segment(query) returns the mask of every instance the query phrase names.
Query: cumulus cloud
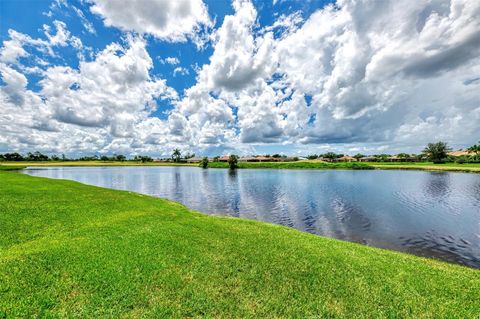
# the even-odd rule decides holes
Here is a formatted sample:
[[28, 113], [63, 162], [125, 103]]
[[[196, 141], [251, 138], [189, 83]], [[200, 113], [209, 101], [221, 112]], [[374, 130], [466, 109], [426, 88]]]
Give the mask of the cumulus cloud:
[[[469, 134], [478, 134], [475, 116], [467, 117], [461, 114], [478, 114], [478, 92], [463, 85], [465, 76], [474, 80], [478, 74], [479, 22], [477, 13], [480, 6], [471, 2], [455, 1], [450, 4], [442, 1], [428, 3], [378, 2], [355, 3], [340, 1], [314, 13], [303, 23], [298, 13], [281, 17], [272, 25], [255, 32], [256, 10], [250, 1], [234, 1], [235, 14], [226, 17], [214, 37], [214, 50], [209, 63], [198, 70], [197, 84], [188, 90], [174, 112], [176, 124], [182, 117], [181, 128], [189, 127], [189, 138], [206, 134], [202, 129], [206, 122], [204, 114], [214, 114], [212, 108], [221, 106], [222, 112], [227, 117], [209, 118], [208, 125], [216, 138], [209, 138], [210, 142], [239, 146], [239, 143], [361, 144], [396, 143], [417, 147], [426, 141], [438, 138], [438, 131], [433, 124], [443, 128], [443, 132], [460, 133], [462, 127], [470, 127]], [[473, 140], [464, 134], [445, 135], [453, 144]], [[425, 129], [422, 140], [406, 133], [406, 128], [413, 129], [414, 122], [416, 127]], [[452, 100], [452, 96], [466, 96], [462, 101]], [[479, 82], [467, 80], [468, 86]], [[443, 91], [442, 98], [438, 93], [438, 87]]]
[[93, 4], [90, 9], [92, 13], [99, 15], [104, 19], [105, 25], [119, 28], [128, 31], [133, 31], [143, 34], [150, 34], [159, 39], [174, 42], [181, 42], [186, 41], [187, 37], [191, 37], [203, 27], [211, 27], [212, 23], [209, 17], [206, 5], [200, 0], [179, 0], [175, 1], [165, 0], [140, 0], [122, 1], [92, 0]]
[[211, 90], [217, 90], [224, 89], [230, 91], [237, 91], [243, 89], [257, 79], [268, 76], [275, 64], [273, 58], [272, 49], [273, 42], [271, 32], [263, 37], [255, 38], [252, 32], [253, 26], [256, 20], [257, 13], [252, 3], [248, 1], [234, 1], [233, 5], [235, 10], [235, 14], [224, 18], [224, 22], [215, 35], [214, 53], [210, 58], [210, 64], [205, 66], [200, 76], [200, 81], [205, 81]]
[[[452, 96], [465, 94], [467, 90], [462, 84], [462, 76], [479, 74], [471, 68], [479, 65], [480, 34], [479, 3], [464, 1], [405, 2], [401, 1], [360, 2], [339, 1], [336, 5], [332, 5], [316, 12], [299, 28], [278, 41], [275, 48], [279, 59], [279, 73], [284, 74], [283, 81], [295, 92], [312, 96], [312, 105], [307, 108], [317, 116], [313, 127], [299, 125], [295, 133], [289, 130], [288, 134], [297, 134], [293, 140], [308, 143], [393, 141], [404, 132], [404, 121], [425, 122], [415, 114], [432, 112], [429, 105], [434, 104], [437, 110], [432, 116], [449, 127], [448, 132], [452, 132], [456, 126], [463, 126], [474, 119], [461, 118], [454, 121], [443, 121], [439, 118], [450, 118], [453, 108], [462, 115], [479, 107], [473, 100], [461, 101], [450, 100]], [[437, 130], [430, 126], [431, 130], [426, 130], [424, 134], [429, 139], [435, 138]], [[306, 108], [298, 102], [290, 112], [299, 112]], [[446, 92], [446, 99], [439, 98], [439, 92]], [[431, 87], [432, 83], [438, 85], [435, 90]], [[454, 136], [449, 136], [448, 140], [454, 140]]]
[[143, 39], [136, 37], [127, 37], [125, 45], [112, 43], [96, 55], [95, 59], [89, 62], [81, 61], [77, 70], [67, 66], [50, 66], [43, 73], [43, 79], [39, 81], [41, 91], [35, 92], [27, 89], [27, 80], [25, 76], [4, 64], [0, 64], [0, 73], [6, 85], [2, 87], [0, 93], [2, 114], [11, 114], [0, 118], [0, 125], [6, 129], [10, 147], [27, 148], [37, 140], [44, 139], [38, 146], [42, 149], [47, 148], [53, 150], [64, 149], [86, 151], [90, 148], [95, 149], [114, 150], [118, 145], [129, 146], [138, 135], [137, 128], [156, 108], [156, 99], [177, 99], [177, 93], [166, 85], [165, 80], [153, 78], [148, 74], [153, 65], [151, 58], [145, 48], [146, 44]]
[[[5, 40], [2, 47], [0, 49], [0, 62], [12, 64], [17, 64], [19, 58], [27, 57], [30, 53], [25, 48], [31, 48], [38, 51], [38, 52], [45, 53], [51, 56], [55, 56], [54, 47], [63, 47], [70, 44], [79, 50], [83, 48], [83, 44], [79, 38], [71, 35], [65, 23], [61, 21], [55, 20], [53, 24], [55, 28], [55, 32], [54, 34], [51, 25], [44, 24], [43, 27], [44, 34], [47, 39], [34, 39], [27, 35], [16, 31], [12, 29], [8, 29], [9, 40]], [[37, 64], [42, 65], [44, 61], [37, 57], [37, 61], [43, 61]]]

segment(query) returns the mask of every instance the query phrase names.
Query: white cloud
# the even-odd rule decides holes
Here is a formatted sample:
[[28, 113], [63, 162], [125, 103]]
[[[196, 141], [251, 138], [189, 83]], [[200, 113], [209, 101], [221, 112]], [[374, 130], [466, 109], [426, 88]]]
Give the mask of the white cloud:
[[178, 74], [183, 75], [187, 75], [189, 74], [189, 70], [183, 67], [176, 67], [173, 72], [173, 76], [176, 77]]
[[37, 94], [27, 89], [27, 80], [25, 76], [4, 64], [0, 64], [0, 73], [5, 84], [0, 90], [1, 110], [0, 125], [5, 128], [10, 148], [27, 149], [35, 145], [39, 149], [58, 151], [67, 149], [71, 152], [87, 152], [91, 150], [113, 150], [133, 143], [139, 136], [138, 128], [156, 108], [156, 99], [177, 99], [176, 92], [167, 86], [164, 80], [152, 78], [149, 73], [153, 63], [145, 48], [145, 41], [139, 38], [129, 37], [125, 46], [115, 43], [109, 45], [90, 62], [81, 61], [78, 69], [64, 66], [49, 66], [43, 73], [43, 78], [39, 83], [41, 90]]
[[[63, 47], [70, 44], [79, 50], [83, 48], [81, 40], [77, 37], [71, 35], [65, 23], [61, 21], [55, 20], [53, 23], [56, 32], [52, 35], [52, 27], [45, 24], [43, 26], [44, 34], [47, 40], [39, 39], [34, 39], [27, 35], [16, 31], [12, 29], [8, 29], [9, 38], [11, 39], [3, 41], [3, 45], [0, 49], [0, 62], [12, 64], [18, 64], [18, 58], [20, 58], [29, 56], [29, 52], [24, 48], [29, 47], [40, 52], [55, 56], [54, 48], [59, 46]], [[36, 57], [37, 61], [42, 59]]]
[[272, 54], [273, 39], [271, 33], [267, 33], [264, 37], [255, 38], [252, 32], [253, 26], [256, 20], [257, 13], [252, 3], [248, 1], [234, 1], [233, 5], [235, 10], [235, 14], [224, 18], [224, 22], [215, 35], [214, 53], [210, 58], [210, 64], [205, 66], [203, 70], [199, 75], [200, 81], [204, 81], [211, 90], [217, 90], [224, 89], [230, 91], [237, 91], [243, 89], [256, 80], [269, 75], [272, 71], [275, 65], [275, 60]]
[[80, 19], [82, 23], [82, 24], [86, 31], [92, 34], [96, 34], [96, 31], [93, 25], [85, 16], [85, 15], [82, 10], [74, 6], [72, 6], [72, 8]]
[[65, 23], [61, 21], [56, 20], [53, 22], [56, 29], [56, 34], [53, 35], [49, 32], [51, 32], [51, 27], [48, 25], [43, 25], [44, 33], [46, 36], [51, 47], [52, 46], [66, 46], [68, 41], [70, 37], [70, 33], [67, 29]]
[[[395, 143], [405, 131], [404, 121], [423, 123], [420, 116], [430, 113], [440, 122], [447, 140], [457, 143], [473, 140], [463, 135], [453, 135], [462, 127], [471, 126], [470, 134], [480, 132], [471, 125], [475, 119], [455, 116], [453, 110], [462, 115], [479, 107], [474, 98], [478, 93], [469, 93], [471, 100], [450, 100], [454, 96], [465, 96], [467, 89], [461, 78], [478, 76], [478, 71], [471, 67], [479, 65], [480, 33], [479, 14], [480, 6], [477, 2], [463, 1], [451, 1], [414, 2], [402, 1], [358, 2], [339, 1], [336, 7], [330, 6], [313, 14], [300, 29], [295, 30], [278, 41], [275, 48], [279, 61], [278, 72], [284, 75], [282, 81], [298, 94], [312, 95], [312, 104], [308, 109], [316, 114], [316, 120], [312, 128], [295, 120], [298, 129], [285, 131], [289, 140], [310, 143], [346, 142], [351, 143], [369, 143], [377, 141], [389, 141]], [[424, 133], [422, 141], [436, 139], [440, 131], [431, 125]], [[304, 111], [306, 107], [300, 102], [289, 108], [287, 122], [290, 114]], [[411, 135], [411, 145], [421, 143]], [[442, 91], [443, 99], [438, 98]], [[430, 87], [433, 82], [437, 87]]]
[[167, 57], [164, 59], [159, 59], [160, 63], [164, 64], [168, 64], [175, 65], [180, 63], [179, 59], [175, 57]]
[[18, 58], [27, 56], [28, 54], [23, 47], [24, 43], [30, 38], [14, 30], [8, 30], [10, 40], [3, 41], [3, 46], [0, 50], [0, 61], [6, 63], [16, 63]]
[[187, 37], [193, 37], [195, 33], [200, 31], [202, 27], [210, 27], [212, 23], [208, 15], [207, 6], [200, 0], [179, 0], [175, 1], [165, 0], [138, 0], [122, 1], [92, 0], [93, 4], [90, 9], [92, 13], [99, 15], [104, 19], [105, 25], [119, 28], [126, 31], [133, 31], [143, 34], [150, 34], [159, 39], [174, 42], [181, 42], [186, 41]]
[[[441, 124], [445, 139], [455, 144], [473, 142], [472, 134], [480, 134], [476, 117], [457, 116], [469, 112], [478, 113], [478, 92], [463, 84], [465, 77], [475, 79], [480, 72], [471, 66], [478, 66], [480, 61], [473, 52], [478, 52], [480, 42], [471, 40], [480, 34], [477, 13], [479, 5], [458, 1], [449, 6], [443, 3], [375, 2], [355, 5], [349, 2], [339, 2], [336, 7], [330, 6], [316, 12], [300, 26], [301, 21], [298, 13], [281, 17], [272, 26], [255, 33], [256, 11], [249, 1], [235, 1], [235, 15], [226, 16], [222, 25], [215, 34], [214, 50], [209, 63], [198, 71], [197, 84], [188, 90], [184, 100], [178, 104], [176, 122], [183, 115], [181, 129], [189, 127], [187, 140], [199, 141], [205, 121], [213, 105], [222, 105], [222, 113], [229, 117], [209, 118], [209, 127], [216, 127], [213, 142], [239, 147], [241, 143], [297, 143], [308, 144], [329, 143], [372, 144], [384, 142], [397, 143], [415, 148], [426, 141], [436, 139], [439, 135], [432, 123]], [[405, 122], [430, 129], [419, 139], [405, 133]], [[432, 85], [438, 85], [445, 93], [442, 99]], [[284, 32], [275, 40], [272, 31], [279, 28]], [[452, 96], [469, 96], [461, 101], [451, 101]], [[405, 52], [406, 59], [398, 60], [398, 52]], [[461, 127], [470, 127], [468, 134], [461, 134]], [[238, 114], [233, 119], [232, 107], [238, 108]], [[234, 123], [239, 135], [226, 123]], [[392, 56], [385, 52], [392, 52], [397, 59], [391, 64]], [[458, 47], [468, 49], [468, 53], [462, 54]], [[306, 96], [311, 96], [311, 103], [306, 103]]]

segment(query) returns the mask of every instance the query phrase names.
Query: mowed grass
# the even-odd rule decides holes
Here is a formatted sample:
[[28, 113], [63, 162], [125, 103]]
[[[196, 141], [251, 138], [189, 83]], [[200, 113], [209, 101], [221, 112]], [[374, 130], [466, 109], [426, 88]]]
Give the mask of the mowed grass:
[[316, 236], [279, 226], [241, 219], [208, 216], [191, 210], [177, 203], [133, 193], [103, 189], [74, 182], [33, 177], [14, 172], [0, 171], [0, 318], [66, 317], [101, 318], [278, 318], [282, 317], [301, 318], [478, 318], [480, 302], [480, 272], [470, 268]]
[[8, 162], [4, 162], [0, 164], [0, 168], [2, 166], [6, 167], [9, 166], [62, 166], [66, 167], [89, 166], [199, 166], [195, 163], [185, 163], [163, 162], [147, 162], [143, 163], [139, 161], [73, 161], [30, 161]]
[[[319, 161], [297, 161], [295, 162], [239, 162], [237, 167], [242, 168], [285, 169], [373, 169], [373, 167], [365, 163], [330, 163]], [[68, 161], [60, 162], [49, 161], [47, 162], [4, 162], [1, 166], [67, 166], [193, 166], [198, 167], [199, 163], [184, 163], [162, 162], [146, 162], [146, 163], [130, 161]], [[228, 168], [229, 166], [227, 162], [209, 162], [209, 168]]]
[[455, 163], [435, 164], [431, 162], [373, 162], [368, 164], [378, 169], [402, 169], [425, 170], [448, 171], [473, 172], [476, 173], [480, 173], [480, 163], [467, 163], [461, 164]]
[[[293, 162], [238, 162], [238, 168], [259, 169], [394, 169], [417, 170], [444, 171], [456, 171], [480, 173], [480, 163], [471, 163], [459, 164], [455, 163], [435, 164], [431, 162], [342, 162], [332, 163], [316, 160], [305, 160]], [[49, 161], [47, 162], [4, 162], [0, 165], [0, 169], [12, 166], [193, 166], [198, 167], [198, 163], [149, 162], [145, 163], [130, 161], [68, 161], [60, 162]], [[209, 168], [228, 168], [228, 163], [224, 162], [209, 162]]]
[[[349, 162], [345, 162], [331, 163], [320, 161], [297, 161], [295, 162], [238, 162], [238, 168], [243, 169], [373, 169], [375, 168], [365, 163]], [[224, 162], [212, 162], [208, 164], [210, 168], [228, 168], [228, 163]]]

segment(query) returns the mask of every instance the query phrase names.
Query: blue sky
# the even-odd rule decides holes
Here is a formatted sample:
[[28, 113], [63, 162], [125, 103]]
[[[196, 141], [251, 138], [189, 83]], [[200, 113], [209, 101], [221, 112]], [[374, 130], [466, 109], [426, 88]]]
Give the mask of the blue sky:
[[199, 154], [230, 153], [271, 153], [304, 154], [332, 151], [347, 153], [419, 152], [426, 142], [442, 139], [457, 148], [466, 147], [480, 138], [479, 75], [479, 4], [460, 0], [455, 5], [445, 1], [414, 3], [407, 1], [360, 2], [355, 4], [343, 1], [200, 1], [137, 0], [129, 2], [130, 7], [121, 1], [84, 0], [22, 1], [2, 0], [0, 4], [0, 99], [0, 123], [6, 132], [0, 139], [0, 151], [21, 151], [41, 150], [48, 153], [89, 154], [115, 153], [165, 155], [174, 147]]

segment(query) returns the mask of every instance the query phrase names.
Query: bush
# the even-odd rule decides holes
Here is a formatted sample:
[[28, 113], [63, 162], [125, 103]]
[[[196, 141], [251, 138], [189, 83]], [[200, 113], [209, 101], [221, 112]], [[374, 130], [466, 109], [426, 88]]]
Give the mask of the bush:
[[426, 156], [436, 164], [441, 164], [445, 163], [445, 160], [448, 156], [447, 152], [448, 153], [451, 149], [445, 142], [439, 142], [435, 143], [430, 143], [424, 148], [423, 152]]
[[205, 169], [209, 167], [208, 166], [209, 162], [208, 157], [203, 157], [201, 161], [199, 166]]
[[229, 159], [228, 160], [229, 167], [230, 169], [234, 169], [238, 167], [237, 162], [238, 164], [238, 156], [236, 155], [230, 155]]

